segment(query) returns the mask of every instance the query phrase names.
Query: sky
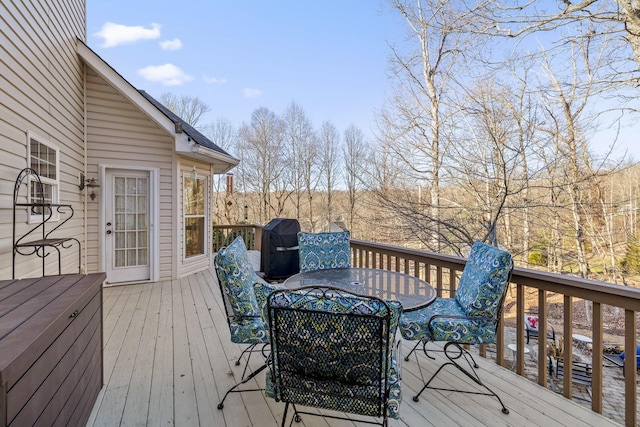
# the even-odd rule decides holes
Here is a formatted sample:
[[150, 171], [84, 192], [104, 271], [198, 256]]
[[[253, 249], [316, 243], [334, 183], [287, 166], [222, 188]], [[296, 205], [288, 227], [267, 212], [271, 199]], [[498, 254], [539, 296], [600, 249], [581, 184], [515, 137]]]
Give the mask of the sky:
[[200, 98], [213, 109], [197, 123], [202, 125], [223, 117], [237, 127], [243, 122], [249, 123], [254, 110], [263, 106], [280, 115], [293, 102], [301, 106], [317, 128], [328, 119], [342, 132], [352, 123], [368, 134], [376, 111], [382, 107], [390, 82], [387, 77], [388, 40], [396, 38], [404, 32], [396, 17], [388, 13], [380, 13], [381, 3], [377, 0], [324, 0], [317, 2], [299, 0], [265, 1], [227, 1], [89, 0], [87, 4], [87, 44], [135, 87], [146, 91], [156, 98], [166, 92]]
[[[223, 117], [236, 127], [251, 121], [251, 113], [262, 106], [280, 115], [293, 102], [302, 107], [317, 129], [325, 119], [332, 122], [341, 133], [353, 123], [371, 139], [375, 125], [375, 116], [389, 95], [392, 82], [388, 77], [389, 44], [402, 43], [405, 26], [397, 15], [383, 10], [383, 0], [325, 0], [313, 2], [302, 0], [127, 0], [87, 0], [87, 44], [133, 86], [146, 91], [156, 98], [166, 92], [199, 98], [211, 107], [211, 111], [201, 118], [198, 125], [205, 125]], [[623, 129], [616, 153], [617, 158], [626, 152], [640, 161], [640, 124]], [[612, 138], [605, 132], [593, 139], [592, 148], [599, 153], [605, 152]]]

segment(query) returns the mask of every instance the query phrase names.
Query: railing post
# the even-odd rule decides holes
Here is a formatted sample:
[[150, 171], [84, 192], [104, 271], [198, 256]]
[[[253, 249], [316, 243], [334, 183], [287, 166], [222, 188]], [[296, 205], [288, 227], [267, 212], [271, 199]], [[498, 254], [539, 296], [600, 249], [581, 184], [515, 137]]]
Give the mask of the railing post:
[[572, 399], [573, 390], [572, 389], [573, 351], [572, 346], [572, 327], [573, 317], [572, 296], [564, 295], [564, 334], [562, 350], [562, 355], [564, 367], [563, 370], [563, 395], [568, 399]]
[[[516, 371], [519, 375], [524, 376], [524, 368], [525, 364], [524, 357], [524, 315], [525, 293], [525, 287], [518, 284], [516, 290], [516, 350]], [[539, 340], [541, 339], [542, 335], [539, 335]]]
[[262, 227], [255, 227], [255, 250], [261, 251], [262, 234], [263, 230]]
[[625, 397], [625, 426], [637, 426], [637, 391], [636, 387], [637, 367], [637, 357], [633, 357], [636, 353], [636, 316], [633, 310], [625, 310], [625, 355], [628, 355], [624, 361]]
[[[547, 353], [547, 341], [546, 337], [548, 325], [547, 318], [547, 311], [546, 290], [538, 290], [538, 311], [539, 323], [538, 328], [540, 332], [538, 338], [538, 384], [547, 387], [548, 362]], [[520, 332], [524, 335], [524, 330]]]
[[[593, 302], [592, 305], [593, 320], [592, 333], [592, 365], [593, 367], [597, 366], [602, 367], [603, 351], [603, 315], [601, 303]], [[602, 394], [603, 374], [602, 369], [592, 369], [592, 410], [599, 413], [602, 413], [603, 398]]]

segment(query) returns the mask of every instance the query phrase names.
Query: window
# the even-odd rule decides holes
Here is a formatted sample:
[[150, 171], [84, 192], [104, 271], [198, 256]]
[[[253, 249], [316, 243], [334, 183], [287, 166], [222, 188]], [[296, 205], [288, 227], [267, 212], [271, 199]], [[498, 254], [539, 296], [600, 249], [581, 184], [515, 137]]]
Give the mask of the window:
[[[36, 135], [28, 132], [29, 150], [29, 164], [31, 168], [37, 172], [40, 177], [42, 183], [45, 203], [58, 203], [59, 197], [59, 149], [55, 146]], [[34, 203], [42, 200], [42, 196], [36, 183], [33, 179], [30, 183], [30, 198], [29, 202]], [[34, 210], [30, 220], [41, 220], [42, 210]], [[53, 213], [55, 218], [56, 212], [54, 209]]]
[[206, 241], [206, 234], [205, 207], [206, 203], [205, 194], [205, 181], [204, 177], [193, 177], [189, 175], [185, 175], [183, 181], [184, 223], [184, 238], [185, 258], [201, 255], [205, 255]]

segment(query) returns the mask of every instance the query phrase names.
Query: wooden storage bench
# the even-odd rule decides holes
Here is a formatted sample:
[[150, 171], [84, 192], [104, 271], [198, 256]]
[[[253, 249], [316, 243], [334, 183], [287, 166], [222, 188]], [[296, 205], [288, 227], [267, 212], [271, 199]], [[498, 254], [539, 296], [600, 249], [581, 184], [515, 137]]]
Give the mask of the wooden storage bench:
[[103, 383], [102, 324], [102, 285], [106, 277], [105, 273], [94, 273], [89, 275], [73, 274], [29, 279], [0, 281], [0, 426], [30, 426], [85, 425]]

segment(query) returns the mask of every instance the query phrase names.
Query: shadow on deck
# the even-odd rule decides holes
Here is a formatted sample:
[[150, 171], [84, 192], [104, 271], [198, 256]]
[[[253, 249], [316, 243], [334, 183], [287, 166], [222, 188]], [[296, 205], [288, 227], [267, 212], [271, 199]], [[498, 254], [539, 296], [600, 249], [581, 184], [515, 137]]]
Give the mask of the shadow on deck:
[[[232, 394], [225, 402], [224, 410], [217, 410], [219, 399], [241, 374], [242, 369], [233, 363], [241, 351], [241, 347], [231, 343], [214, 271], [208, 270], [179, 280], [106, 288], [104, 292], [104, 386], [92, 413], [88, 426], [119, 425], [234, 426], [279, 426], [285, 405], [266, 398], [261, 392]], [[491, 397], [427, 390], [416, 403], [411, 398], [422, 385], [421, 375], [430, 376], [440, 364], [421, 356], [422, 374], [414, 359], [403, 363], [403, 397], [400, 420], [390, 420], [390, 426], [423, 426], [468, 425], [480, 426], [529, 425], [601, 426], [618, 424], [572, 401], [566, 399], [488, 360], [478, 357], [482, 379], [500, 395], [510, 411], [509, 415], [502, 414], [497, 400]], [[344, 426], [346, 422], [306, 417], [300, 425]], [[458, 371], [440, 377], [452, 380], [447, 386], [453, 386], [465, 381]], [[403, 342], [403, 352], [407, 353], [413, 343]], [[258, 383], [264, 383], [264, 372], [256, 377]]]

